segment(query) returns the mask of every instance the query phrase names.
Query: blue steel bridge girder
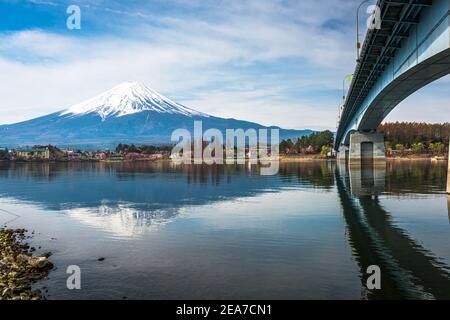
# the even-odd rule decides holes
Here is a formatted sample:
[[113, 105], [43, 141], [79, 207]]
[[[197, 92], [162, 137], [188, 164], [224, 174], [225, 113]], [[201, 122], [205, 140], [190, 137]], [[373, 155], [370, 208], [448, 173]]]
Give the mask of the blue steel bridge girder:
[[450, 0], [379, 0], [377, 4], [381, 10], [381, 29], [368, 31], [346, 100], [336, 136], [336, 150], [342, 144], [348, 145], [350, 133], [356, 131], [374, 131], [388, 114], [396, 106], [409, 95], [431, 82], [450, 73]]

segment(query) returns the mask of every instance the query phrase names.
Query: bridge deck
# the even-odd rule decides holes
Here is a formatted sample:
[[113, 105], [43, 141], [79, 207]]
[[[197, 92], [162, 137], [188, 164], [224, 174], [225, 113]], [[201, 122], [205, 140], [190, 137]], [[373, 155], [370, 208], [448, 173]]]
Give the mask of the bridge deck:
[[402, 41], [410, 36], [410, 31], [413, 26], [419, 23], [421, 14], [423, 9], [432, 5], [432, 0], [397, 0], [393, 1], [383, 0], [379, 0], [377, 4], [381, 10], [381, 28], [368, 31], [363, 45], [359, 62], [357, 64], [354, 75], [344, 106], [344, 108], [339, 125], [336, 140], [338, 146], [343, 139], [347, 129], [351, 124], [353, 117], [369, 94], [378, 80], [397, 53], [402, 46]]

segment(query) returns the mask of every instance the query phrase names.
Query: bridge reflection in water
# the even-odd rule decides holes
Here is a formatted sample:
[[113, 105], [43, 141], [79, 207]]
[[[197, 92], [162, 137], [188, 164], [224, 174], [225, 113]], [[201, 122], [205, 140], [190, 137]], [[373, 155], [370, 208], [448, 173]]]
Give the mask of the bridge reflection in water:
[[[307, 298], [326, 297], [357, 298], [362, 287], [362, 297], [368, 299], [398, 299], [403, 298], [450, 299], [449, 253], [445, 187], [446, 167], [444, 163], [388, 162], [381, 167], [369, 162], [359, 166], [349, 166], [324, 161], [307, 163], [281, 162], [278, 176], [261, 177], [255, 166], [176, 166], [168, 162], [146, 163], [0, 163], [0, 201], [39, 206], [40, 220], [47, 217], [44, 212], [51, 212], [47, 221], [54, 221], [53, 212], [62, 213], [69, 223], [53, 225], [47, 222], [43, 228], [71, 230], [71, 225], [86, 226], [94, 232], [82, 251], [76, 251], [77, 257], [69, 256], [69, 260], [79, 259], [78, 254], [87, 254], [98, 247], [99, 230], [112, 236], [101, 240], [121, 249], [131, 243], [146, 266], [175, 259], [172, 267], [175, 274], [179, 274], [178, 265], [195, 275], [198, 269], [197, 260], [186, 268], [186, 259], [175, 260], [190, 250], [214, 266], [192, 282], [178, 282], [172, 286], [166, 286], [174, 276], [154, 280], [173, 290], [184, 283], [183, 290], [188, 290], [202, 281], [203, 285], [223, 293], [220, 297], [228, 297], [229, 289], [244, 292], [247, 296], [259, 298], [261, 290], [254, 294], [253, 289], [261, 280], [256, 275], [244, 273], [234, 288], [230, 277], [221, 282], [216, 272], [223, 264], [223, 254], [236, 240], [235, 252], [245, 247], [246, 269], [250, 270], [268, 266], [267, 277], [279, 291], [291, 297]], [[282, 198], [286, 203], [276, 203], [266, 211], [249, 206], [252, 216], [243, 212], [239, 215], [228, 214], [226, 220], [219, 214], [212, 215], [201, 211], [194, 217], [210, 227], [202, 227], [201, 247], [208, 249], [198, 253], [197, 246], [189, 247], [192, 231], [195, 236], [196, 229], [182, 229], [185, 225], [192, 226], [192, 218], [184, 225], [182, 214], [187, 218], [199, 208], [228, 210], [238, 198], [238, 206], [245, 206], [248, 199], [260, 199], [269, 194], [282, 195], [285, 191], [292, 195], [291, 199]], [[381, 290], [366, 290], [367, 268], [377, 264], [382, 270]], [[230, 268], [218, 275], [234, 275], [242, 273], [242, 256], [228, 253], [227, 258]], [[128, 285], [120, 280], [133, 274], [133, 266], [125, 263], [124, 273], [116, 278], [119, 291]], [[98, 276], [101, 286], [108, 287], [115, 282]], [[442, 202], [433, 208], [441, 211], [432, 213], [426, 204]], [[241, 284], [245, 275], [253, 285], [246, 287]], [[143, 281], [139, 278], [128, 283], [140, 287]], [[78, 241], [78, 228], [76, 232], [64, 232]], [[327, 287], [332, 280], [339, 284], [339, 289]], [[236, 239], [237, 233], [247, 240], [244, 245]], [[301, 284], [295, 281], [302, 272], [306, 274]], [[0, 217], [10, 221], [11, 216], [0, 211]], [[226, 232], [231, 230], [232, 237], [217, 238]], [[406, 227], [402, 218], [415, 220]], [[393, 200], [403, 202], [388, 209]], [[279, 264], [266, 259], [273, 254]], [[299, 199], [309, 199], [309, 203], [303, 205]], [[275, 211], [284, 206], [288, 213]], [[281, 229], [284, 218], [289, 227]], [[330, 228], [330, 219], [338, 228]], [[351, 281], [345, 280], [349, 269]], [[171, 237], [168, 245], [165, 231]], [[157, 260], [154, 251], [162, 253]], [[343, 294], [346, 287], [352, 295]], [[236, 230], [236, 217], [241, 223]], [[149, 249], [154, 242], [158, 249]], [[356, 263], [348, 261], [351, 254]], [[317, 261], [309, 257], [318, 254]], [[272, 270], [282, 270], [277, 276]], [[60, 277], [65, 280], [67, 275], [63, 272]], [[403, 215], [402, 210], [414, 211]], [[23, 216], [18, 222], [27, 223]], [[161, 233], [162, 241], [155, 241]], [[174, 249], [175, 243], [180, 247], [179, 251]], [[450, 197], [447, 205], [450, 213]], [[341, 268], [347, 264], [351, 269]], [[261, 224], [254, 228], [255, 221]], [[271, 294], [268, 298], [279, 298]], [[328, 243], [339, 241], [338, 245]], [[360, 279], [354, 276], [356, 270]], [[91, 242], [95, 248], [89, 249]], [[326, 268], [317, 267], [325, 264]]]
[[[336, 170], [336, 183], [345, 221], [348, 228], [348, 237], [353, 250], [354, 256], [360, 268], [362, 277], [363, 297], [370, 299], [396, 299], [400, 298], [415, 299], [450, 299], [450, 278], [445, 264], [440, 261], [436, 256], [414, 240], [403, 230], [394, 224], [391, 215], [381, 205], [379, 195], [384, 191], [386, 167], [369, 164], [363, 164], [358, 167], [339, 164]], [[366, 290], [367, 268], [372, 265], [376, 265], [381, 268], [382, 276], [382, 290]], [[450, 196], [448, 200], [449, 216], [450, 220]]]
[[448, 210], [449, 222], [450, 220], [450, 195], [448, 195], [447, 198], [447, 204]]

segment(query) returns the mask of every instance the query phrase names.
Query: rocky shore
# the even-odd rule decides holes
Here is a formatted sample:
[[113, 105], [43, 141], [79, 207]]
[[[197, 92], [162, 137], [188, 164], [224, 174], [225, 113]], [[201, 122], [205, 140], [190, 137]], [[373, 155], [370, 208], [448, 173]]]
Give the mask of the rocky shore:
[[50, 252], [41, 256], [33, 256], [35, 249], [26, 243], [27, 235], [27, 231], [23, 229], [11, 230], [13, 229], [0, 228], [0, 300], [40, 300], [45, 299], [45, 295], [41, 290], [32, 288], [32, 285], [38, 281], [46, 278], [54, 266], [49, 260]]

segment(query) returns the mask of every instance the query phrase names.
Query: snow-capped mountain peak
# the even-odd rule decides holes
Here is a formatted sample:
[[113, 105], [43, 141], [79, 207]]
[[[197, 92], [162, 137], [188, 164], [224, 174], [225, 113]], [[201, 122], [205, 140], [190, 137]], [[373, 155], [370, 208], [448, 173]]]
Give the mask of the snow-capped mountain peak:
[[135, 82], [125, 82], [93, 98], [71, 107], [61, 113], [60, 116], [71, 115], [75, 116], [96, 113], [103, 119], [110, 117], [120, 117], [146, 111], [152, 111], [160, 113], [178, 114], [188, 116], [209, 116], [184, 106], [165, 97], [141, 83]]
[[[169, 145], [173, 143], [172, 134], [177, 128], [184, 128], [194, 135], [194, 120], [201, 120], [203, 131], [214, 127], [224, 133], [229, 129], [261, 129], [266, 127], [256, 123], [233, 119], [228, 119], [206, 115], [179, 104], [136, 82], [121, 84], [98, 96], [60, 112], [53, 113], [15, 124], [0, 126], [0, 142], [3, 147], [10, 147], [40, 145], [53, 145], [65, 148], [67, 147], [97, 150], [102, 149], [114, 149], [119, 143], [136, 144]], [[313, 132], [309, 130], [301, 131], [280, 129], [280, 139], [297, 138]]]

